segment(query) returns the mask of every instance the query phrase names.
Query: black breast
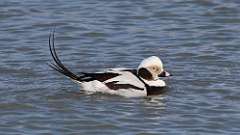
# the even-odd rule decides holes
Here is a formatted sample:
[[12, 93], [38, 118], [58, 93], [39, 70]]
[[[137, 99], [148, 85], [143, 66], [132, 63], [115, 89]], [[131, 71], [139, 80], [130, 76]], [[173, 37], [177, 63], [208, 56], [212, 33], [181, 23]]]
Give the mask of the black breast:
[[150, 86], [145, 87], [147, 88], [147, 93], [148, 97], [150, 95], [157, 95], [162, 94], [166, 92], [166, 87], [162, 87]]

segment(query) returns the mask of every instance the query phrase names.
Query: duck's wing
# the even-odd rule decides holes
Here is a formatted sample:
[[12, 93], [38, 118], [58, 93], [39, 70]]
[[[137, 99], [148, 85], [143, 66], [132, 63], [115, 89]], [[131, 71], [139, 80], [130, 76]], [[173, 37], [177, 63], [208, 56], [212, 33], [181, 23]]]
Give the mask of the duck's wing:
[[114, 90], [125, 89], [131, 89], [140, 90], [144, 90], [145, 86], [143, 82], [140, 80], [139, 79], [136, 75], [129, 71], [123, 70], [125, 71], [117, 71], [115, 72], [119, 74], [119, 75], [110, 79], [106, 79], [108, 80], [104, 81], [105, 85], [109, 87], [109, 88]]
[[132, 84], [119, 84], [118, 85], [119, 81], [113, 81], [111, 82], [105, 83], [105, 85], [110, 89], [115, 90], [126, 89], [124, 90], [131, 89], [140, 90], [144, 90], [144, 88], [142, 87], [136, 86]]
[[101, 82], [103, 82], [113, 78], [121, 75], [121, 73], [125, 72], [129, 72], [136, 76], [137, 76], [137, 71], [136, 69], [124, 68], [112, 68], [108, 69], [103, 72], [97, 72], [93, 73], [81, 72], [79, 74], [83, 75], [82, 78], [83, 81], [90, 81], [97, 80]]

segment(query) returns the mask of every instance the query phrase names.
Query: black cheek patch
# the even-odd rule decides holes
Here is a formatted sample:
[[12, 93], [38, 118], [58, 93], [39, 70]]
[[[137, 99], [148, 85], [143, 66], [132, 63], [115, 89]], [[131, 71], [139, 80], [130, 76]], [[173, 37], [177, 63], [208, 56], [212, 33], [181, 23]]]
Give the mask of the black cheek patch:
[[145, 68], [140, 68], [138, 71], [138, 76], [139, 76], [144, 79], [149, 80], [153, 80], [153, 77], [151, 73]]

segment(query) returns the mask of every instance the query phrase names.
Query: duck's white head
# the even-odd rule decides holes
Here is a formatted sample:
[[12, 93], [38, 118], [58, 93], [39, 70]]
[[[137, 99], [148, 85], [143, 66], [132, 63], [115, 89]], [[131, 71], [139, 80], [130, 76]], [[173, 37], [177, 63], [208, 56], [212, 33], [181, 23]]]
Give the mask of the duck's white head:
[[160, 58], [156, 56], [153, 56], [149, 57], [143, 60], [138, 67], [138, 75], [142, 78], [146, 80], [152, 81], [150, 80], [156, 80], [160, 77], [165, 77], [170, 76], [170, 74], [164, 70], [163, 65], [163, 64]]

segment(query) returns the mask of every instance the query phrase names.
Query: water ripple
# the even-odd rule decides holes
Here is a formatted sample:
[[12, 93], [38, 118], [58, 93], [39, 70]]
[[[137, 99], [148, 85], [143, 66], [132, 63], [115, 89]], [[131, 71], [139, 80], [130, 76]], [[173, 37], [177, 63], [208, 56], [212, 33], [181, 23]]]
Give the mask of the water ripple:
[[[210, 1], [206, 0], [176, 0], [169, 2], [151, 0], [147, 1], [111, 1], [107, 0], [99, 1], [67, 1], [28, 0], [20, 1], [12, 0], [0, 2], [0, 38], [1, 42], [0, 51], [0, 95], [0, 122], [0, 134], [84, 134], [88, 135], [93, 134], [135, 134], [139, 135], [152, 134], [238, 134], [240, 130], [239, 123], [240, 119], [239, 92], [239, 41], [240, 23], [239, 8], [239, 1], [215, 0]], [[115, 67], [126, 67], [135, 68], [143, 58], [153, 55], [157, 55], [164, 61], [166, 70], [175, 75], [165, 81], [170, 85], [166, 94], [152, 97], [128, 99], [116, 96], [98, 94], [90, 95], [79, 90], [78, 86], [52, 70], [47, 65], [51, 60], [48, 48], [48, 38], [50, 31], [56, 26], [56, 36], [57, 50], [64, 63], [75, 72], [86, 71], [93, 71]]]

